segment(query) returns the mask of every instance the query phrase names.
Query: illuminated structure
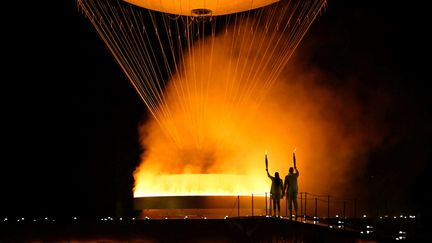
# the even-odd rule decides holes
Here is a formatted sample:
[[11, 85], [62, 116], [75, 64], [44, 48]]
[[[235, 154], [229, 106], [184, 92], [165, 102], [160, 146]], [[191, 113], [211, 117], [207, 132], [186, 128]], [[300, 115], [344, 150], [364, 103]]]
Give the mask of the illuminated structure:
[[279, 0], [239, 0], [235, 1], [229, 0], [212, 0], [174, 1], [146, 0], [125, 0], [125, 1], [147, 9], [151, 9], [157, 11], [171, 14], [188, 16], [205, 15], [216, 16], [236, 13], [258, 8], [277, 2]]
[[269, 187], [268, 179], [263, 172], [262, 161], [264, 148], [260, 151], [241, 151], [237, 145], [246, 143], [243, 137], [249, 133], [243, 128], [260, 114], [260, 105], [311, 25], [326, 5], [325, 0], [294, 0], [290, 1], [256, 0], [231, 1], [227, 0], [176, 1], [140, 0], [114, 1], [110, 0], [77, 0], [78, 6], [91, 22], [146, 105], [153, 118], [142, 129], [142, 143], [145, 150], [141, 164], [134, 174], [135, 180], [134, 197], [209, 195], [264, 195]]

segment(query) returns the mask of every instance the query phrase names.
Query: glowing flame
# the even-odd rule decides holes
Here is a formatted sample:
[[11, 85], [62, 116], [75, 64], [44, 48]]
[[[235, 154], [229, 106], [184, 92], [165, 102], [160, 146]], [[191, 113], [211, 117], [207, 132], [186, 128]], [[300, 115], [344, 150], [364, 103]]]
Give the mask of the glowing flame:
[[[199, 49], [194, 52], [196, 56], [186, 60], [183, 76], [177, 76], [170, 82], [165, 97], [170, 108], [170, 116], [163, 122], [175, 139], [171, 140], [154, 120], [142, 127], [143, 147], [147, 149], [143, 157], [143, 162], [135, 173], [136, 184], [134, 193], [135, 197], [165, 195], [238, 195], [263, 194], [269, 190], [269, 180], [266, 175], [265, 169], [262, 165], [263, 159], [259, 152], [270, 145], [271, 133], [264, 133], [268, 114], [268, 108], [265, 112], [259, 108], [265, 96], [270, 89], [260, 86], [260, 80], [246, 79], [240, 73], [250, 71], [253, 61], [245, 58], [246, 54], [241, 52], [250, 52], [254, 55], [266, 55], [253, 49], [238, 49], [236, 56], [232, 56], [224, 50], [230, 39], [216, 37], [213, 44], [206, 43], [196, 45], [210, 47], [214, 50], [207, 50]], [[277, 166], [288, 159], [271, 160], [269, 169], [282, 168]], [[245, 90], [245, 82], [256, 83], [256, 88], [249, 90]], [[230, 70], [224, 67], [227, 62], [235, 63], [238, 68]], [[212, 59], [198, 59], [203, 53], [213, 53]], [[195, 80], [209, 79], [205, 87], [200, 87], [200, 83]], [[183, 94], [180, 89], [198, 91]], [[264, 74], [258, 77], [266, 76], [264, 69]], [[272, 147], [272, 151], [279, 150]], [[278, 153], [283, 156], [284, 152]]]
[[[339, 93], [320, 86], [314, 81], [323, 77], [310, 71], [306, 74], [291, 67], [272, 85], [263, 85], [265, 78], [274, 75], [272, 61], [264, 48], [244, 45], [237, 42], [259, 37], [265, 42], [275, 41], [258, 32], [253, 33], [255, 37], [249, 36], [246, 30], [242, 39], [230, 40], [229, 33], [201, 43], [197, 43], [195, 49], [183, 60], [181, 73], [174, 75], [164, 93], [167, 110], [163, 120], [150, 120], [140, 127], [141, 141], [144, 152], [139, 166], [134, 173], [135, 182], [134, 197], [178, 195], [239, 195], [262, 194], [269, 191], [271, 183], [264, 168], [262, 151], [272, 150], [272, 155], [268, 164], [269, 173], [279, 172], [282, 178], [287, 174], [293, 158], [291, 153], [294, 143], [301, 151], [301, 157], [298, 168], [301, 174], [299, 181], [300, 191], [335, 194], [346, 189], [355, 168], [351, 162], [377, 141], [371, 129], [363, 129], [359, 105], [349, 97], [349, 93]], [[268, 63], [267, 68], [261, 69], [259, 74], [255, 73], [257, 61], [256, 56]], [[234, 50], [227, 51], [227, 46], [233, 46]]]
[[[380, 142], [383, 129], [372, 122], [367, 111], [343, 82], [326, 82], [327, 77], [313, 69], [310, 65], [286, 66], [298, 44], [327, 1], [276, 1], [284, 5], [269, 5], [266, 11], [256, 11], [255, 21], [249, 13], [230, 16], [221, 22], [228, 25], [220, 28], [219, 23], [206, 21], [216, 18], [184, 18], [165, 15], [160, 19], [151, 11], [141, 24], [136, 21], [143, 13], [112, 1], [89, 1], [79, 0], [78, 4], [101, 36], [145, 103], [152, 118], [140, 127], [140, 141], [144, 151], [140, 164], [134, 173], [135, 182], [134, 196], [179, 195], [254, 194], [269, 190], [270, 182], [262, 164], [262, 150], [267, 147], [272, 154], [268, 164], [270, 173], [279, 172], [282, 176], [287, 173], [292, 160], [291, 150], [294, 144], [302, 151], [299, 160], [299, 190], [334, 195], [346, 189], [357, 172], [362, 171], [368, 149]], [[206, 40], [203, 28], [208, 24], [212, 25], [211, 38]], [[338, 84], [344, 87], [323, 87], [325, 83]], [[170, 80], [167, 85], [165, 73], [169, 75]], [[136, 4], [148, 1], [130, 1]], [[169, 49], [162, 48], [163, 44], [168, 44]], [[150, 1], [158, 5], [162, 1]]]
[[251, 192], [262, 192], [253, 194], [264, 196], [268, 188], [268, 184], [267, 181], [257, 180], [253, 175], [227, 174], [175, 174], [163, 175], [143, 174], [146, 178], [136, 189], [135, 197], [162, 196], [168, 196], [175, 195], [179, 196], [194, 195], [251, 195]]

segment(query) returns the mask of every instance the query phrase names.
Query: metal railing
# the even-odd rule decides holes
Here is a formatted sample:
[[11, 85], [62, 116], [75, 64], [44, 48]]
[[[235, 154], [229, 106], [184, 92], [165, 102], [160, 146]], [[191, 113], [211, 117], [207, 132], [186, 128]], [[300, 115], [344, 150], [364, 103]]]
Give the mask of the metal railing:
[[[297, 198], [298, 203], [297, 214], [296, 216], [300, 216], [306, 219], [309, 218], [336, 218], [338, 217], [345, 218], [349, 217], [356, 218], [358, 214], [357, 212], [358, 208], [356, 198], [342, 198], [329, 195], [322, 195], [305, 192], [300, 192]], [[234, 206], [236, 208], [237, 212], [236, 216], [255, 216], [257, 211], [262, 211], [266, 216], [270, 216], [274, 215], [274, 208], [270, 197], [270, 193], [265, 192], [263, 193], [253, 193], [249, 196], [238, 196]], [[281, 201], [281, 205], [280, 212], [281, 216], [289, 217], [288, 205], [288, 198], [284, 197]], [[250, 208], [246, 207], [247, 201], [250, 201]], [[233, 208], [229, 216], [234, 216], [233, 212]], [[292, 212], [295, 213], [294, 206]]]

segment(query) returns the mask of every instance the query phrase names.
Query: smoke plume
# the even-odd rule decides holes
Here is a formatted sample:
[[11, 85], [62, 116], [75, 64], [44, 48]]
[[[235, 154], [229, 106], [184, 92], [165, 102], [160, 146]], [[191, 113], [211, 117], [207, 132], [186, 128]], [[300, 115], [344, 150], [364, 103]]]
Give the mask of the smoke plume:
[[[300, 61], [291, 60], [272, 83], [267, 81], [269, 76], [275, 75], [275, 63], [272, 56], [268, 54], [264, 48], [244, 44], [244, 40], [230, 38], [230, 33], [222, 33], [197, 44], [194, 50], [182, 63], [182, 71], [171, 80], [164, 93], [168, 109], [166, 121], [149, 120], [140, 127], [141, 143], [144, 150], [141, 163], [135, 172], [135, 196], [146, 196], [146, 191], [153, 195], [157, 191], [179, 192], [181, 182], [162, 182], [161, 175], [227, 174], [242, 176], [226, 183], [235, 183], [235, 187], [230, 193], [248, 192], [253, 193], [268, 191], [270, 183], [265, 171], [264, 154], [268, 153], [270, 173], [279, 172], [283, 178], [288, 172], [289, 167], [293, 166], [292, 153], [296, 149], [297, 166], [300, 172], [299, 183], [300, 190], [319, 194], [342, 195], [349, 191], [354, 179], [362, 172], [366, 164], [368, 151], [380, 143], [382, 130], [371, 122], [364, 107], [349, 85], [338, 87], [324, 85], [330, 77], [311, 67], [305, 68]], [[243, 39], [260, 38], [267, 42], [275, 41], [262, 33], [256, 32], [252, 35], [246, 31]], [[218, 182], [214, 189], [225, 186]], [[273, 45], [284, 45], [276, 42]]]

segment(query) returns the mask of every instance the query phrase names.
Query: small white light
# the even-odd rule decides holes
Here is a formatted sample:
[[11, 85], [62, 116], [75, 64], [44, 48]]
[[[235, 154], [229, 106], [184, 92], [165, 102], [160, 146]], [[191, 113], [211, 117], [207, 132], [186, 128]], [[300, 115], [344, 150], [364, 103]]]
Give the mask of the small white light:
[[77, 220], [77, 217], [73, 217], [74, 220]]
[[363, 218], [366, 218], [368, 216], [365, 214], [364, 213]]

